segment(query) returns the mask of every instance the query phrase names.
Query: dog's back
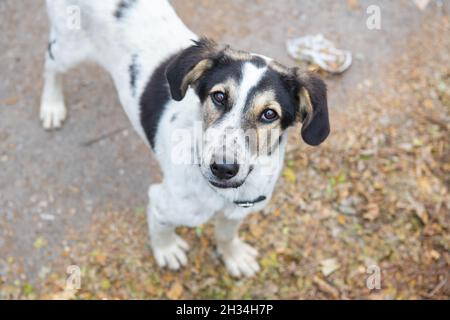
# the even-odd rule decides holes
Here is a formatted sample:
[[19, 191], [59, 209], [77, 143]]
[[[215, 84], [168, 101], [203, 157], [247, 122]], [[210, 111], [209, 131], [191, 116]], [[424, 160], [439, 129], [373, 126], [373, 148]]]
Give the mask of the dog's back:
[[123, 107], [137, 131], [144, 136], [140, 120], [140, 98], [153, 72], [162, 62], [175, 53], [190, 46], [197, 36], [188, 29], [180, 19], [168, 1], [164, 0], [47, 0], [47, 8], [50, 21], [50, 32], [46, 65], [46, 84], [41, 104], [41, 118], [46, 129], [59, 128], [65, 119], [67, 114], [62, 97], [60, 75], [84, 61], [93, 61], [104, 67], [113, 78]]
[[174, 52], [190, 45], [190, 40], [197, 37], [183, 23], [178, 17], [168, 1], [164, 0], [141, 1], [135, 0], [104, 0], [100, 1], [82, 0], [47, 0], [47, 5], [51, 26], [52, 33], [64, 37], [66, 41], [75, 38], [78, 45], [84, 42], [86, 46], [90, 46], [89, 58], [94, 59], [109, 70], [118, 64], [121, 58], [140, 50], [143, 55], [148, 55], [153, 60], [157, 62], [168, 56], [168, 52]]

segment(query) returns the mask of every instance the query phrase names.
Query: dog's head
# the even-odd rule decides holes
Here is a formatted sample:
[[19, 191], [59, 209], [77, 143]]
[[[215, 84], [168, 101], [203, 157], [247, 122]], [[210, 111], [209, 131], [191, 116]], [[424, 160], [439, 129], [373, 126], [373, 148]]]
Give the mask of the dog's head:
[[318, 77], [310, 73], [301, 72], [298, 68], [289, 69], [267, 58], [257, 55], [233, 50], [228, 47], [222, 47], [207, 39], [201, 39], [175, 57], [167, 67], [166, 74], [173, 99], [179, 101], [183, 99], [189, 87], [194, 89], [202, 104], [202, 117], [205, 139], [201, 162], [201, 170], [206, 179], [216, 188], [236, 188], [242, 185], [254, 168], [257, 158], [270, 157], [281, 141], [285, 130], [298, 121], [302, 123], [301, 135], [306, 143], [316, 146], [323, 142], [330, 133], [325, 83]]

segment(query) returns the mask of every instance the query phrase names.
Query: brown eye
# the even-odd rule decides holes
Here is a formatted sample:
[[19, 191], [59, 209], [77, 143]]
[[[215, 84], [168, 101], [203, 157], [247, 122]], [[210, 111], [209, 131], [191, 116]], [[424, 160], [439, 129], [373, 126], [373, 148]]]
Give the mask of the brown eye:
[[279, 118], [279, 117], [276, 111], [272, 109], [266, 109], [261, 115], [261, 121], [266, 123], [270, 123], [273, 122]]
[[225, 93], [221, 92], [215, 92], [211, 94], [212, 99], [215, 104], [223, 106], [226, 102], [227, 98]]

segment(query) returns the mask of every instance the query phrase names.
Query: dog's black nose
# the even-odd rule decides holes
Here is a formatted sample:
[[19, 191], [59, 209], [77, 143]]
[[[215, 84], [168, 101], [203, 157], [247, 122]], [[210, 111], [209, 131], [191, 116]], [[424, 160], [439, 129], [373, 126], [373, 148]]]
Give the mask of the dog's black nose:
[[222, 179], [223, 180], [229, 180], [237, 175], [237, 174], [239, 170], [239, 165], [237, 164], [220, 164], [214, 163], [209, 167], [211, 168], [211, 172], [218, 178]]

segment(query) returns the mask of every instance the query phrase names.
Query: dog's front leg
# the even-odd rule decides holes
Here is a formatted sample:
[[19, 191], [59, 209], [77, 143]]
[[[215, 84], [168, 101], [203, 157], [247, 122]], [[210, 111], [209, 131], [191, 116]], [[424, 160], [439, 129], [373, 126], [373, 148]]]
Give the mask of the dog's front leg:
[[163, 192], [161, 185], [152, 185], [149, 191], [150, 204], [148, 208], [147, 214], [149, 229], [150, 241], [154, 256], [158, 265], [161, 267], [167, 267], [173, 270], [178, 270], [181, 266], [185, 266], [187, 263], [187, 257], [185, 252], [189, 249], [188, 244], [175, 233], [175, 226], [162, 222], [160, 218], [161, 211], [166, 209], [167, 199], [161, 193]]
[[40, 114], [40, 118], [45, 129], [48, 130], [56, 128], [60, 128], [67, 115], [67, 110], [64, 101], [62, 78], [62, 73], [57, 71], [56, 63], [47, 57], [45, 69], [44, 86], [41, 101]]
[[260, 269], [257, 259], [258, 254], [257, 250], [252, 247], [241, 240], [238, 235], [238, 230], [243, 220], [234, 220], [226, 218], [224, 214], [221, 214], [216, 217], [215, 224], [215, 234], [217, 243], [218, 251], [231, 275], [235, 277], [239, 277], [243, 276], [250, 277], [254, 276]]

